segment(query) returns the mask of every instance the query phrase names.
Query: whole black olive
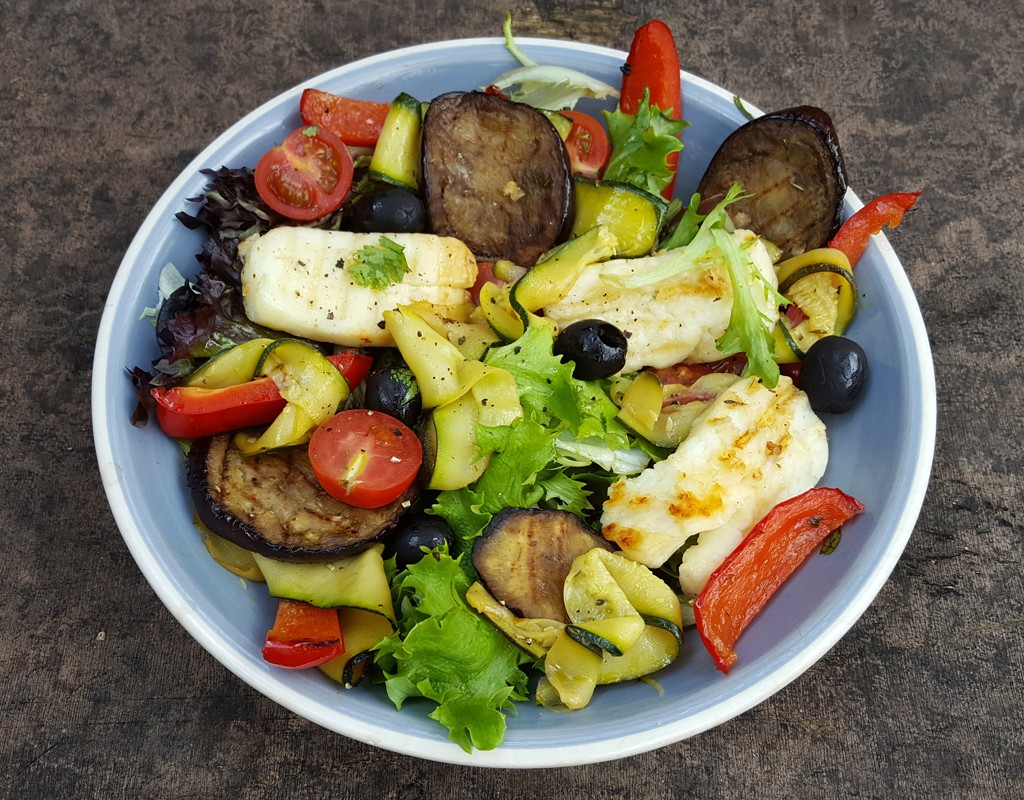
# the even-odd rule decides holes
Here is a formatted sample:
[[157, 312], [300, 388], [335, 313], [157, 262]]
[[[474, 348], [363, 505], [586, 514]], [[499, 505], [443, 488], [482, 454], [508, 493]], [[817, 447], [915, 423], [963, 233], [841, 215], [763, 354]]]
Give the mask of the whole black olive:
[[415, 379], [411, 371], [404, 367], [392, 367], [373, 371], [366, 377], [364, 406], [368, 409], [388, 414], [410, 427], [415, 427], [422, 410], [422, 399]]
[[837, 414], [844, 413], [853, 408], [861, 394], [867, 378], [868, 364], [866, 354], [859, 344], [847, 338], [839, 336], [826, 336], [814, 343], [806, 352], [800, 374], [800, 386], [807, 394], [813, 411]]
[[446, 544], [451, 548], [454, 538], [453, 530], [443, 518], [422, 513], [418, 513], [404, 518], [389, 537], [385, 540], [384, 557], [395, 556], [397, 565], [401, 568], [421, 560], [424, 554], [422, 547], [433, 549]]
[[595, 319], [576, 321], [563, 329], [558, 335], [554, 344], [553, 352], [565, 361], [575, 362], [573, 377], [582, 380], [592, 380], [609, 377], [620, 371], [624, 367], [627, 350], [627, 339], [622, 331], [610, 323]]
[[385, 186], [371, 191], [361, 196], [352, 206], [352, 223], [357, 231], [387, 233], [410, 233], [421, 232], [426, 229], [426, 217], [424, 205], [416, 193], [399, 186]]

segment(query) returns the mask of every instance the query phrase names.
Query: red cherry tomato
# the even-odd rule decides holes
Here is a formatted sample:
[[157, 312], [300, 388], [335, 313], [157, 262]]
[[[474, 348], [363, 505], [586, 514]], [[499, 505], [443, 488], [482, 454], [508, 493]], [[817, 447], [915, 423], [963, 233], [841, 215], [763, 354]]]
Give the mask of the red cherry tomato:
[[314, 472], [325, 491], [345, 503], [362, 508], [380, 508], [396, 500], [413, 483], [422, 462], [422, 445], [416, 434], [407, 426], [390, 415], [365, 409], [354, 409], [341, 412], [330, 418], [315, 431], [308, 445], [309, 456]]
[[255, 170], [256, 188], [261, 198], [271, 209], [288, 218], [303, 221], [318, 219], [337, 210], [349, 192], [353, 176], [353, 161], [346, 145], [333, 133], [322, 127], [311, 126], [294, 130], [281, 144], [270, 149], [259, 161]]
[[603, 125], [593, 116], [577, 111], [565, 110], [560, 113], [570, 119], [573, 125], [565, 141], [573, 171], [586, 177], [599, 178], [610, 156], [610, 145], [608, 136]]

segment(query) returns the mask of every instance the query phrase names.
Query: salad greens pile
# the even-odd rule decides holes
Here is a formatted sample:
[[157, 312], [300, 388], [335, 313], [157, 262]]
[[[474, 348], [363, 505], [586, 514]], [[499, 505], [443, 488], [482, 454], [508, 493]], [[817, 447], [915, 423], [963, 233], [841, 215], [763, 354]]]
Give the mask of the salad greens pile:
[[511, 642], [485, 618], [468, 606], [464, 598], [471, 583], [461, 566], [461, 561], [439, 551], [393, 576], [399, 630], [378, 644], [376, 662], [385, 676], [387, 695], [399, 710], [409, 698], [425, 698], [437, 705], [428, 715], [449, 729], [451, 739], [465, 750], [495, 748], [502, 742], [506, 728], [505, 712], [514, 709], [514, 702], [527, 700], [527, 675], [520, 667], [531, 659], [525, 652]]
[[[508, 507], [562, 508], [587, 519], [599, 510], [613, 481], [634, 474], [667, 455], [618, 421], [610, 380], [586, 381], [573, 378], [573, 366], [553, 354], [554, 327], [541, 320], [514, 342], [488, 349], [482, 363], [506, 371], [515, 379], [523, 414], [508, 425], [476, 427], [480, 456], [491, 458], [481, 477], [465, 488], [440, 492], [427, 512], [445, 518], [457, 537], [451, 553], [440, 550], [400, 571], [388, 564], [399, 628], [375, 648], [388, 697], [399, 708], [414, 697], [434, 703], [430, 716], [450, 729], [450, 738], [465, 750], [494, 748], [501, 743], [506, 727], [505, 714], [527, 698], [527, 672], [534, 660], [465, 602], [466, 591], [476, 577], [469, 555], [475, 542], [495, 514]], [[161, 313], [175, 311], [173, 320], [165, 320], [164, 357], [154, 365], [157, 378], [137, 370], [132, 381], [146, 390], [163, 375], [170, 382], [189, 370], [195, 359], [264, 334], [245, 317], [240, 295], [238, 243], [250, 235], [264, 233], [280, 221], [255, 192], [252, 169], [204, 170], [210, 181], [195, 215], [179, 213], [181, 223], [209, 233], [198, 259], [204, 269], [195, 281], [182, 284], [165, 302]], [[731, 234], [725, 207], [742, 197], [738, 186], [706, 216], [698, 213], [699, 196], [682, 209], [673, 203], [667, 216], [677, 220], [659, 247], [679, 254], [660, 270], [619, 276], [623, 285], [647, 285], [711, 259], [725, 258], [734, 291], [730, 325], [718, 343], [723, 355], [746, 353], [750, 371], [774, 387], [780, 371], [772, 357], [773, 339], [752, 297], [755, 291], [772, 291]], [[686, 125], [651, 106], [646, 94], [636, 113], [604, 112], [613, 151], [604, 176], [659, 196], [674, 178], [665, 160], [682, 146], [678, 137]], [[512, 41], [510, 16], [504, 26], [507, 49], [523, 64], [493, 82], [513, 99], [547, 109], [572, 108], [581, 97], [617, 97], [617, 89], [570, 69], [537, 65]], [[354, 267], [365, 285], [378, 286], [401, 280], [407, 268], [401, 247], [382, 235], [378, 246], [364, 249]], [[314, 223], [319, 227], [338, 227], [339, 218], [332, 216]]]
[[459, 490], [441, 492], [431, 511], [447, 520], [459, 540], [462, 551], [466, 553], [493, 515], [505, 508], [541, 506], [561, 508], [583, 516], [599, 507], [604, 493], [618, 474], [633, 474], [643, 469], [659, 452], [616, 419], [618, 409], [607, 392], [606, 382], [578, 380], [572, 376], [573, 368], [552, 353], [554, 334], [550, 325], [530, 325], [520, 340], [488, 351], [483, 363], [504, 369], [513, 375], [521, 398], [524, 416], [506, 427], [477, 427], [477, 437], [482, 457], [492, 454], [487, 470], [474, 484]]

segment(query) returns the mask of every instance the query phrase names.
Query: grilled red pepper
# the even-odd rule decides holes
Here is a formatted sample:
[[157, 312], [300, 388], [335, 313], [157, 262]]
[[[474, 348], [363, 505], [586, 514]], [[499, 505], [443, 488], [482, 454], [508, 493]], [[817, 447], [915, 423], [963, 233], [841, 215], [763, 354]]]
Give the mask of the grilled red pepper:
[[[649, 93], [649, 102], [674, 119], [682, 119], [682, 106], [680, 65], [676, 43], [669, 27], [660, 20], [655, 19], [638, 28], [635, 33], [623, 72], [619, 109], [625, 113], [635, 114], [642, 100], [645, 88]], [[668, 165], [674, 172], [677, 166], [679, 153], [674, 152], [668, 158]], [[667, 199], [671, 199], [674, 186], [674, 181], [662, 192]]]
[[906, 212], [913, 207], [921, 193], [921, 191], [904, 193], [893, 193], [876, 198], [868, 203], [847, 220], [829, 243], [829, 247], [839, 249], [846, 254], [851, 265], [855, 264], [866, 248], [872, 235], [878, 233], [886, 226], [897, 228]]
[[325, 128], [340, 138], [345, 144], [363, 146], [372, 146], [376, 144], [390, 108], [390, 104], [344, 97], [320, 90], [306, 88], [300, 99], [300, 114], [305, 125], [315, 125]]
[[[170, 437], [184, 439], [195, 439], [222, 432], [271, 423], [287, 404], [271, 377], [267, 377], [220, 389], [180, 386], [171, 388], [155, 387], [150, 392], [156, 403], [156, 417], [161, 430]], [[372, 363], [372, 357], [352, 352], [345, 352], [327, 357], [344, 376], [351, 387], [356, 386], [366, 375]]]
[[337, 609], [317, 607], [304, 602], [280, 598], [274, 626], [268, 633], [262, 652], [265, 661], [278, 666], [293, 669], [303, 669], [318, 666], [344, 653], [344, 643]]
[[763, 518], [711, 576], [694, 605], [696, 625], [701, 639], [721, 671], [727, 674], [737, 657], [733, 648], [741, 633], [777, 590], [805, 559], [820, 546], [831, 532], [863, 510], [863, 504], [835, 488], [814, 488], [776, 506]]

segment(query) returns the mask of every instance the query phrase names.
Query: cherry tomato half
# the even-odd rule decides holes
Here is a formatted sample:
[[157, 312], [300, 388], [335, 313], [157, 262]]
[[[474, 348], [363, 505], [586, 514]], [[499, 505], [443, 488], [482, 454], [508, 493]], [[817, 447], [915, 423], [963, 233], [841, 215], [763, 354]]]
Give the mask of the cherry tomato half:
[[399, 498], [415, 479], [422, 461], [422, 445], [416, 434], [405, 424], [386, 414], [365, 409], [354, 409], [338, 413], [322, 424], [314, 433], [308, 445], [308, 451], [313, 470], [325, 491], [345, 503], [362, 508], [380, 508]]
[[310, 126], [297, 129], [287, 136], [282, 144], [271, 148], [258, 162], [255, 171], [256, 188], [263, 201], [276, 212], [291, 219], [307, 221], [323, 217], [338, 209], [349, 192], [353, 176], [353, 161], [346, 145], [334, 134], [322, 127]]
[[610, 145], [608, 136], [603, 125], [594, 117], [585, 113], [571, 110], [565, 110], [560, 113], [570, 119], [573, 125], [565, 141], [573, 172], [589, 178], [599, 178], [608, 160], [610, 153]]

